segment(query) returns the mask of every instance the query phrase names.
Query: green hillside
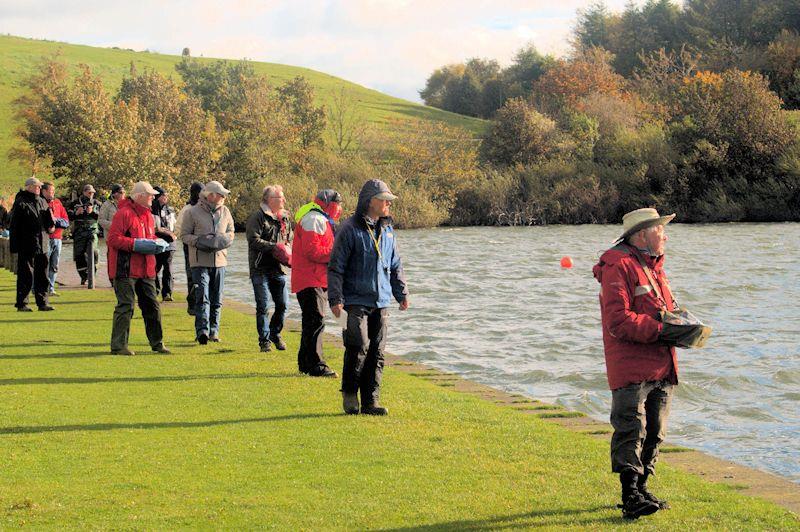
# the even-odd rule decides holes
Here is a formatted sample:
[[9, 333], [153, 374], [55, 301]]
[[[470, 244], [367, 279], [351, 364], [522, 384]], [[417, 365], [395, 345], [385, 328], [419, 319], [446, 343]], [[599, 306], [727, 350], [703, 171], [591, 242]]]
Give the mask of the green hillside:
[[[22, 91], [21, 82], [34, 72], [37, 63], [44, 57], [50, 57], [57, 53], [76, 71], [79, 64], [86, 64], [103, 79], [106, 87], [110, 92], [116, 91], [124, 75], [129, 72], [131, 62], [140, 70], [150, 68], [167, 75], [180, 78], [173, 66], [180, 61], [180, 56], [166, 55], [128, 50], [94, 47], [28, 39], [11, 36], [0, 36], [0, 193], [6, 193], [16, 190], [28, 171], [17, 163], [8, 160], [8, 150], [19, 141], [14, 136], [15, 124], [13, 118], [14, 110], [11, 103]], [[463, 127], [478, 135], [484, 127], [484, 121], [463, 116], [392, 97], [333, 76], [305, 68], [269, 63], [253, 62], [256, 72], [267, 75], [277, 85], [300, 75], [304, 76], [317, 90], [320, 103], [328, 103], [337, 89], [343, 86], [358, 100], [363, 117], [372, 124], [383, 127], [395, 120], [412, 119], [440, 121], [452, 126]], [[205, 62], [216, 59], [200, 59]]]

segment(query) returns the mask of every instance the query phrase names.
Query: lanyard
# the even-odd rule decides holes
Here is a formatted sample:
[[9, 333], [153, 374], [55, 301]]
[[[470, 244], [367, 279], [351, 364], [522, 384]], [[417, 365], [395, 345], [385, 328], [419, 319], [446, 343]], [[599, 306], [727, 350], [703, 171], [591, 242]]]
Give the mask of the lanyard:
[[658, 284], [655, 280], [653, 274], [651, 270], [642, 257], [638, 252], [634, 252], [635, 256], [637, 257], [638, 261], [644, 272], [652, 288], [656, 295], [664, 310], [669, 310], [665, 299], [663, 296]]

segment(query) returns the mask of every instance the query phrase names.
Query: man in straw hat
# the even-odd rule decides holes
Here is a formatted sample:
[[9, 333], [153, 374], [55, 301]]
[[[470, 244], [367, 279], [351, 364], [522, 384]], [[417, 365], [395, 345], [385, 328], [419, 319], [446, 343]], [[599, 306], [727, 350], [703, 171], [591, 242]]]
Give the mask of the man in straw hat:
[[664, 439], [674, 385], [678, 384], [676, 350], [661, 340], [664, 325], [659, 318], [663, 310], [672, 311], [676, 307], [663, 266], [666, 237], [664, 228], [676, 215], [661, 216], [654, 208], [643, 208], [625, 214], [623, 218], [623, 233], [615, 242], [615, 246], [604, 253], [593, 269], [594, 276], [601, 284], [600, 300], [607, 375], [612, 394], [611, 423], [614, 429], [611, 444], [612, 471], [619, 474], [622, 487], [622, 509], [624, 518], [634, 519], [669, 507], [665, 501], [659, 500], [647, 490], [648, 477], [654, 474], [659, 448]]

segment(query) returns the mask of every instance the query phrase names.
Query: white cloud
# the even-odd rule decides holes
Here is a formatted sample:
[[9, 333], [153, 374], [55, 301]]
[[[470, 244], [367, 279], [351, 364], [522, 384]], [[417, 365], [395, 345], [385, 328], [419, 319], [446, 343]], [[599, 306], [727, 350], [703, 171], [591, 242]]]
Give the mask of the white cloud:
[[[68, 1], [60, 0], [4, 0], [0, 6], [0, 33], [51, 39], [81, 44], [125, 47], [177, 54], [187, 45], [195, 56], [242, 58], [284, 63], [316, 69], [408, 99], [417, 100], [417, 93], [432, 70], [444, 64], [458, 62], [470, 57], [490, 57], [507, 64], [519, 48], [533, 42], [540, 51], [561, 55], [568, 50], [568, 40], [577, 9], [586, 7], [590, 2], [566, 0], [557, 3], [541, 0], [466, 0], [459, 2], [439, 0], [235, 0], [223, 3], [211, 0], [161, 2], [154, 0], [140, 0], [134, 3], [99, 0]], [[622, 9], [625, 0], [606, 1], [610, 9]]]

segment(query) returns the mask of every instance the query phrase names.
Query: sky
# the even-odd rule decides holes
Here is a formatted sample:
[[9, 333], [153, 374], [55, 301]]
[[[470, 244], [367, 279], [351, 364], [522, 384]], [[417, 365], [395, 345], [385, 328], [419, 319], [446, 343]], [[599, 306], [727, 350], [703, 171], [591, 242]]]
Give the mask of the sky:
[[[140, 0], [130, 1], [96, 0], [0, 0], [0, 33], [103, 47], [117, 47], [179, 55], [185, 46], [196, 56], [257, 60], [306, 67], [328, 73], [401, 98], [419, 102], [418, 93], [433, 70], [445, 64], [458, 63], [475, 56], [496, 59], [503, 66], [509, 64], [517, 50], [531, 43], [541, 52], [563, 55], [569, 51], [569, 38], [576, 19], [576, 10], [588, 7], [593, 1], [479, 0], [442, 1], [438, 0], [177, 0]], [[610, 11], [623, 10], [626, 0], [605, 0]]]

